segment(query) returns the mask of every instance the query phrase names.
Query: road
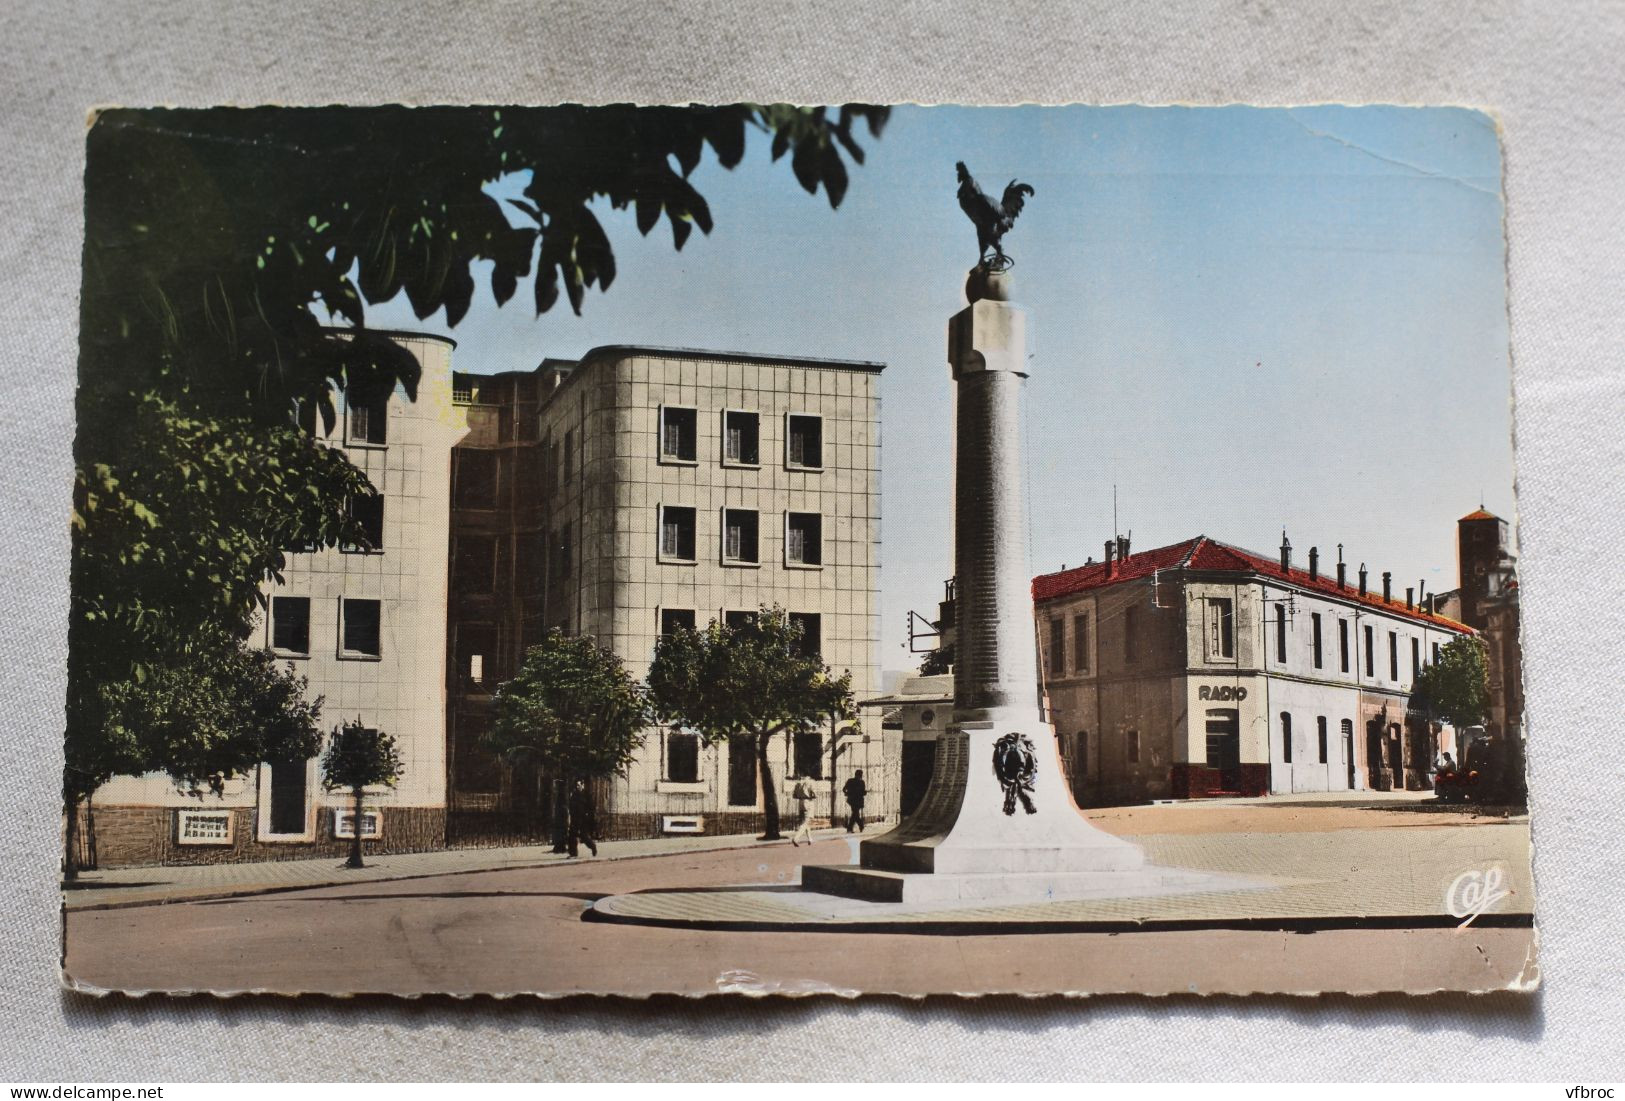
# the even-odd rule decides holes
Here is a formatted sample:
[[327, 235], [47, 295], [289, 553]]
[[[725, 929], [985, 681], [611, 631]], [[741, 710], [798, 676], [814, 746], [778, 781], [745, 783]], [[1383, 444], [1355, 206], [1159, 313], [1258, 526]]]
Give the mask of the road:
[[[583, 922], [582, 912], [604, 895], [793, 881], [801, 862], [842, 863], [850, 850], [839, 838], [799, 850], [782, 845], [468, 873], [151, 906], [71, 912], [65, 919], [69, 981], [90, 989], [362, 993], [701, 993], [718, 991], [948, 993], [1347, 991], [1493, 989], [1533, 981], [1533, 930], [1526, 928], [1334, 929], [1311, 932], [1187, 930], [1150, 932], [943, 936], [880, 933], [718, 932]], [[1095, 815], [1102, 826], [1127, 833], [1150, 829], [1189, 848], [1206, 832], [1256, 864], [1280, 860], [1259, 850], [1252, 832], [1267, 828], [1269, 837], [1338, 832], [1347, 826], [1470, 848], [1475, 838], [1507, 837], [1508, 824], [1451, 815], [1325, 807], [1292, 810], [1260, 807], [1206, 807], [1208, 831], [1191, 808], [1132, 808]], [[1325, 849], [1314, 836], [1303, 836], [1301, 850]]]

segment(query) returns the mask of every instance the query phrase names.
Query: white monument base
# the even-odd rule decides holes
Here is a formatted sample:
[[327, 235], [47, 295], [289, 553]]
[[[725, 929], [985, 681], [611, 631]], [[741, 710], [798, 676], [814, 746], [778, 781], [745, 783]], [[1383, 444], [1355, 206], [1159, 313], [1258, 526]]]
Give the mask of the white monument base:
[[[1000, 708], [993, 711], [961, 713], [939, 739], [931, 783], [919, 807], [893, 831], [860, 844], [860, 866], [804, 866], [802, 889], [878, 902], [931, 903], [952, 901], [1010, 903], [1068, 898], [1115, 897], [1221, 889], [1216, 877], [1199, 872], [1151, 866], [1137, 846], [1094, 827], [1082, 816], [1065, 785], [1053, 731], [1032, 709]], [[995, 743], [1011, 732], [1031, 739], [1037, 768], [1029, 791], [1010, 791], [994, 767]]]

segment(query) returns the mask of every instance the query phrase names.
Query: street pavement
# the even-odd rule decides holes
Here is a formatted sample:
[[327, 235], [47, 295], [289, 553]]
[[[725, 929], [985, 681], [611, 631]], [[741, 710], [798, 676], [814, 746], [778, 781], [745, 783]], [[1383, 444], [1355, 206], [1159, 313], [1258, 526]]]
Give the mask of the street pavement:
[[[1107, 899], [1024, 908], [1033, 913], [978, 915], [967, 936], [907, 932], [740, 931], [583, 921], [584, 912], [607, 898], [650, 901], [742, 897], [740, 886], [783, 901], [804, 863], [844, 863], [852, 858], [844, 837], [827, 837], [809, 849], [735, 839], [728, 847], [562, 862], [550, 853], [502, 854], [522, 863], [65, 914], [65, 980], [80, 990], [451, 993], [850, 993], [1365, 992], [1529, 988], [1536, 981], [1533, 928], [1200, 928], [1143, 925], [1136, 932], [1090, 932], [1088, 922], [1130, 915], [1157, 920], [1147, 906], [1191, 907], [1201, 897], [1140, 901], [1116, 913]], [[1491, 913], [1529, 912], [1527, 821], [1342, 808], [1233, 808], [1205, 812], [1213, 824], [1292, 824], [1292, 829], [1193, 828], [1134, 834], [1154, 861], [1252, 876], [1268, 887], [1202, 901], [1208, 913], [1230, 915], [1443, 912], [1449, 872], [1501, 865], [1511, 892]], [[1146, 824], [1194, 826], [1190, 808], [1122, 808]], [[1057, 905], [1078, 907], [1068, 931], [1033, 932], [1035, 916], [1048, 920]], [[1363, 815], [1362, 827], [1307, 828]]]

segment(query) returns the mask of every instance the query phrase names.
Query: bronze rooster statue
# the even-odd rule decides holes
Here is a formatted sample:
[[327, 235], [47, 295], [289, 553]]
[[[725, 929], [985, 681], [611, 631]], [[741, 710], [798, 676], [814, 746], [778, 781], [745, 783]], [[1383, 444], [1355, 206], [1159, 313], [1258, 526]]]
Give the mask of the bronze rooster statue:
[[[1005, 189], [1001, 201], [996, 202], [981, 189], [962, 162], [955, 162], [959, 181], [958, 197], [959, 205], [976, 227], [979, 245], [979, 265], [1001, 271], [1009, 266], [1011, 259], [1003, 252], [1000, 242], [1023, 210], [1025, 198], [1035, 195], [1034, 187], [1012, 179]], [[991, 248], [993, 256], [987, 256]]]

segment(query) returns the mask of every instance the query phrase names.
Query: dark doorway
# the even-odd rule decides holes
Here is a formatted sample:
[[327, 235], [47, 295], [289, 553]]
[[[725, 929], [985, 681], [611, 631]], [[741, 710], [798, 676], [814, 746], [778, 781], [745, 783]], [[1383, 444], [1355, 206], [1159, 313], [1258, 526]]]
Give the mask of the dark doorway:
[[306, 763], [302, 761], [271, 762], [269, 833], [275, 834], [303, 834], [306, 829]]
[[1239, 722], [1237, 710], [1231, 709], [1214, 709], [1207, 712], [1206, 729], [1206, 767], [1218, 771], [1220, 788], [1225, 791], [1241, 791], [1239, 748]]
[[1405, 786], [1404, 779], [1404, 767], [1402, 753], [1403, 740], [1401, 736], [1400, 727], [1396, 724], [1391, 724], [1388, 733], [1389, 766], [1391, 770], [1392, 782], [1392, 790], [1403, 790]]
[[1340, 725], [1343, 759], [1347, 772], [1347, 787], [1350, 791], [1356, 788], [1356, 768], [1354, 755], [1353, 734], [1353, 720], [1343, 719]]
[[732, 806], [754, 807], [757, 802], [757, 764], [754, 743], [750, 736], [730, 738], [728, 753], [728, 803]]
[[901, 787], [899, 799], [900, 816], [907, 818], [919, 806], [929, 786], [934, 767], [936, 744], [934, 740], [903, 741], [901, 764]]
[[1374, 719], [1367, 723], [1367, 745], [1366, 749], [1368, 777], [1368, 787], [1373, 790], [1387, 790], [1384, 775], [1384, 766], [1382, 754], [1382, 735], [1380, 723]]

